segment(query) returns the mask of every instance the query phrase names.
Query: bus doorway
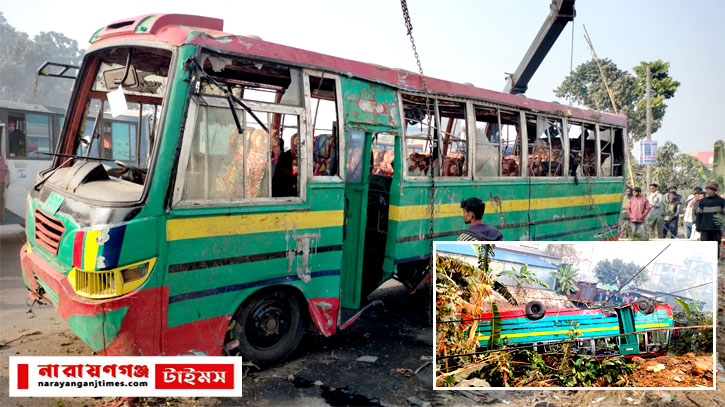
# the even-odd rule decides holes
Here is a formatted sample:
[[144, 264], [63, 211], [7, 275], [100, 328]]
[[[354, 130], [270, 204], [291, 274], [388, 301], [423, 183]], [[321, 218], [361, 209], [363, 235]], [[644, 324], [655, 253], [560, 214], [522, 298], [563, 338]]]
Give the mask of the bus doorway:
[[346, 174], [344, 200], [344, 218], [341, 285], [341, 307], [346, 308], [358, 309], [362, 303], [363, 266], [367, 213], [369, 173], [372, 133], [361, 130], [347, 130], [345, 147], [346, 153]]

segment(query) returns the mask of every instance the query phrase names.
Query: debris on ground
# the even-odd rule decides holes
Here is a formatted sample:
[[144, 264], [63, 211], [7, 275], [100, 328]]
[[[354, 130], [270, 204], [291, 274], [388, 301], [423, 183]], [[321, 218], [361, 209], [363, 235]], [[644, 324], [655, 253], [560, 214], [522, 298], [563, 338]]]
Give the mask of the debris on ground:
[[365, 355], [367, 356], [362, 356], [356, 359], [359, 362], [371, 363], [375, 363], [378, 359], [378, 357], [374, 356], [369, 356]]

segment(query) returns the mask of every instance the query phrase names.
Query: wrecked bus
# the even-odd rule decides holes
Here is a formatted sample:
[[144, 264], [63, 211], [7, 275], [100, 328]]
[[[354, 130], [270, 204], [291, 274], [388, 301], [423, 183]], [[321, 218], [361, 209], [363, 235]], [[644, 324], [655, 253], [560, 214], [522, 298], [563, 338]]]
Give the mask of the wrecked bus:
[[[432, 239], [454, 240], [466, 227], [460, 215], [459, 201], [475, 195], [489, 202], [484, 221], [500, 228], [506, 239], [604, 239], [613, 237], [619, 215], [626, 134], [625, 116], [588, 111], [430, 78], [427, 99], [418, 74], [347, 60], [222, 32], [222, 20], [195, 16], [153, 14], [117, 21], [94, 32], [80, 67], [51, 168], [39, 174], [27, 198], [26, 244], [21, 251], [23, 276], [32, 298], [49, 300], [74, 332], [97, 353], [111, 355], [239, 354], [258, 363], [280, 360], [292, 352], [309, 326], [327, 337], [348, 327], [369, 304], [365, 297], [383, 282], [395, 277], [413, 291], [426, 279]], [[114, 138], [101, 131], [105, 116], [134, 115], [149, 126], [143, 134], [149, 153], [147, 162], [135, 164], [102, 154], [94, 146], [113, 146]], [[90, 139], [82, 137], [87, 116], [97, 117]]]
[[[501, 330], [496, 342], [496, 347], [503, 345], [512, 346], [533, 345], [536, 350], [543, 353], [565, 341], [574, 340], [573, 349], [575, 353], [601, 358], [617, 356], [632, 357], [637, 356], [644, 357], [666, 355], [671, 333], [668, 329], [673, 327], [673, 315], [670, 306], [643, 299], [631, 304], [610, 308], [578, 309], [560, 308], [547, 310], [540, 301], [530, 301], [524, 309], [500, 312]], [[489, 348], [492, 329], [492, 313], [484, 313], [481, 317], [477, 330], [479, 348]]]

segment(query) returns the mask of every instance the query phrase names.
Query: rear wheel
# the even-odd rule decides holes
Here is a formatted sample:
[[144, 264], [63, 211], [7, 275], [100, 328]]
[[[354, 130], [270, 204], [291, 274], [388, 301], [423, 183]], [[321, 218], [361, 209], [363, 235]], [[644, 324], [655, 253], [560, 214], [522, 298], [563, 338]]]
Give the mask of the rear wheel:
[[296, 349], [300, 342], [304, 332], [304, 323], [300, 305], [296, 298], [288, 292], [276, 290], [260, 292], [254, 295], [241, 306], [234, 315], [228, 331], [226, 341], [227, 345], [232, 345], [232, 349], [226, 348], [233, 354], [241, 354], [243, 358], [259, 365], [268, 365], [286, 358]]
[[545, 307], [543, 303], [539, 301], [531, 301], [526, 304], [525, 310], [525, 314], [528, 319], [533, 320], [538, 320], [544, 317], [546, 311]]
[[643, 299], [639, 300], [635, 303], [643, 314], [651, 314], [654, 310], [654, 308], [651, 302], [647, 300]]

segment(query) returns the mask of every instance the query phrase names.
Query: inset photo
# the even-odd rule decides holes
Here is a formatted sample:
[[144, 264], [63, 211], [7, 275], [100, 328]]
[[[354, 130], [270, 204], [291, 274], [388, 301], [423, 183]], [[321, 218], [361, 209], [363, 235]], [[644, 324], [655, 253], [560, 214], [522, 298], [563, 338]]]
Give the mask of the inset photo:
[[715, 242], [653, 241], [649, 242], [517, 242], [489, 244], [485, 242], [435, 242], [435, 267], [434, 336], [435, 389], [470, 388], [639, 388], [714, 389], [714, 335], [716, 296], [717, 248]]

